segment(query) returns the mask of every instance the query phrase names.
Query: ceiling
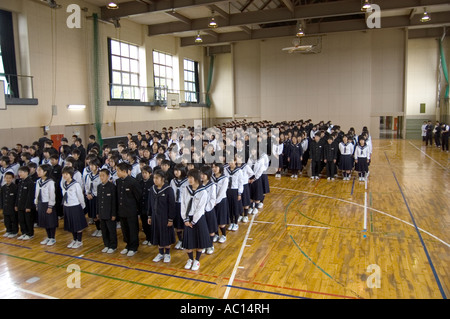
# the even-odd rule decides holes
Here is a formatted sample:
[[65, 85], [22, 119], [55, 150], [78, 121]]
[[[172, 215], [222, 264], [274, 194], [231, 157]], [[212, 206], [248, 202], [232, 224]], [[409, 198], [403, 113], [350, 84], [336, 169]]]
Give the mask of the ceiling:
[[[215, 45], [240, 41], [277, 37], [294, 36], [301, 22], [307, 35], [315, 35], [336, 32], [361, 31], [367, 30], [366, 18], [371, 13], [365, 13], [361, 11], [362, 0], [230, 0], [226, 1], [214, 0], [115, 0], [120, 9], [112, 10], [106, 8], [107, 0], [84, 0], [101, 8], [101, 16], [102, 20], [121, 19], [127, 19], [148, 26], [148, 36], [152, 36], [168, 34], [180, 37], [182, 46], [197, 45]], [[379, 5], [381, 16], [381, 28], [410, 28], [410, 37], [435, 36], [441, 36], [445, 26], [450, 26], [450, 3], [446, 0], [371, 0], [373, 4]], [[425, 8], [431, 17], [431, 22], [421, 23], [420, 20]], [[208, 27], [208, 23], [213, 13], [219, 27], [212, 29]], [[195, 38], [198, 33], [202, 36], [203, 42], [199, 44], [195, 43]]]

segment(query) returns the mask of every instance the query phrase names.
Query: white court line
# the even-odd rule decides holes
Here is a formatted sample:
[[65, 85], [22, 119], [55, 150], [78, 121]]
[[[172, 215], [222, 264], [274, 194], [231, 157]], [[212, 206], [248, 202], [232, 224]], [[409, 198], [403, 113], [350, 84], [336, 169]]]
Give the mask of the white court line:
[[238, 268], [240, 268], [239, 264], [243, 254], [248, 238], [250, 232], [256, 215], [252, 215], [252, 218], [248, 228], [242, 245], [237, 259], [228, 283], [223, 299], [227, 299], [236, 274]]
[[[286, 190], [311, 195], [332, 199], [350, 204], [358, 206], [364, 208], [364, 205], [360, 205], [360, 204], [345, 200], [325, 195], [308, 192], [302, 191], [286, 188], [271, 186], [271, 188], [275, 189]], [[379, 210], [375, 209], [371, 207], [367, 207], [367, 209], [369, 209], [373, 211], [387, 216], [406, 224], [410, 226], [415, 228], [416, 227], [412, 224], [397, 217], [391, 215]], [[450, 244], [444, 241], [432, 234], [418, 227], [419, 230], [427, 234], [433, 238], [439, 241], [445, 245], [450, 248]]]
[[60, 299], [52, 296], [51, 296], [39, 293], [25, 289], [17, 287], [15, 287], [15, 289], [21, 292], [27, 293], [33, 295], [44, 298], [49, 299]]
[[418, 150], [423, 154], [426, 156], [438, 165], [445, 170], [447, 170], [449, 169], [445, 167], [438, 162], [423, 151], [420, 149], [415, 145], [411, 142], [409, 142], [409, 144], [416, 148]]

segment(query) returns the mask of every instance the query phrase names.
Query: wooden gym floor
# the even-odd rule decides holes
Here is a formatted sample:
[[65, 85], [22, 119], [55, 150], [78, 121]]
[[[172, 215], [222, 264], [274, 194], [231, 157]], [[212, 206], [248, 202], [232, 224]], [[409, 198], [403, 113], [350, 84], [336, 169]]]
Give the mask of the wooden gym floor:
[[[61, 222], [56, 234], [57, 244], [50, 247], [38, 244], [45, 237], [45, 231], [37, 227], [34, 240], [24, 241], [0, 237], [0, 298], [103, 298], [107, 299], [176, 298], [284, 299], [297, 298], [331, 299], [431, 298], [441, 299], [450, 295], [450, 176], [449, 153], [444, 153], [433, 147], [422, 147], [420, 141], [391, 140], [373, 140], [374, 150], [367, 190], [364, 182], [320, 179], [316, 182], [304, 176], [294, 181], [288, 176], [277, 179], [270, 175], [271, 192], [266, 198], [263, 210], [246, 224], [241, 223], [238, 232], [228, 232], [227, 242], [223, 244], [216, 243], [214, 255], [203, 254], [199, 271], [183, 270], [188, 256], [182, 251], [171, 249], [172, 261], [168, 264], [151, 261], [157, 253], [157, 247], [141, 246], [135, 256], [129, 258], [118, 253], [124, 246], [119, 229], [119, 247], [116, 253], [109, 255], [100, 252], [103, 247], [101, 238], [90, 237], [95, 226], [90, 225], [83, 235], [83, 247], [77, 250], [65, 248], [72, 235], [63, 231]], [[81, 288], [69, 288], [75, 275], [79, 275]], [[0, 235], [5, 234], [4, 224], [0, 223]], [[72, 267], [79, 267], [80, 272], [71, 272]]]

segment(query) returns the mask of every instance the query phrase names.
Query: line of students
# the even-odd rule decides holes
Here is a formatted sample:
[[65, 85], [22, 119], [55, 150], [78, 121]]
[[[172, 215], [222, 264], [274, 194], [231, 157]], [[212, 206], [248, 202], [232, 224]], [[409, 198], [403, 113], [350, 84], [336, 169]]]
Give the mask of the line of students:
[[[87, 156], [90, 161], [84, 172], [84, 179], [80, 176], [73, 158], [67, 158], [61, 171], [60, 193], [63, 210], [64, 230], [72, 233], [73, 239], [66, 248], [78, 248], [82, 246], [82, 233], [88, 226], [86, 216], [94, 220], [97, 232], [101, 231], [105, 247], [102, 251], [106, 253], [114, 253], [118, 247], [116, 224], [120, 222], [125, 247], [120, 253], [131, 257], [137, 252], [139, 245], [139, 230], [141, 225], [146, 237], [144, 243], [158, 246], [159, 252], [154, 261], [170, 262], [170, 248], [174, 243], [176, 249], [184, 249], [189, 257], [185, 269], [199, 269], [199, 258], [205, 249], [207, 254], [213, 254], [215, 242], [223, 243], [227, 240], [226, 231], [237, 231], [239, 222], [248, 222], [248, 215], [257, 213], [264, 198], [263, 183], [263, 174], [267, 168], [266, 154], [259, 155], [255, 150], [250, 156], [248, 163], [244, 163], [242, 155], [237, 154], [235, 159], [226, 164], [218, 163], [208, 165], [181, 163], [173, 166], [173, 178], [170, 177], [170, 162], [161, 161], [161, 167], [169, 166], [169, 171], [157, 168], [154, 172], [149, 165], [142, 165], [136, 178], [132, 176], [132, 165], [118, 159], [118, 155], [109, 157], [106, 165], [102, 167], [98, 159]], [[10, 239], [18, 235], [17, 220], [20, 220], [21, 239], [30, 241], [34, 236], [32, 210], [34, 205], [37, 211], [37, 224], [46, 230], [47, 237], [40, 244], [50, 246], [56, 243], [56, 230], [60, 224], [56, 209], [57, 183], [52, 175], [55, 168], [48, 164], [42, 164], [37, 169], [37, 179], [34, 183], [29, 175], [30, 171], [28, 166], [19, 167], [20, 182], [18, 187], [14, 182], [14, 172], [8, 171], [4, 174], [5, 184], [1, 189], [1, 207], [5, 216], [6, 234]]]
[[372, 150], [371, 141], [367, 128], [363, 128], [362, 134], [357, 136], [351, 131], [344, 135], [338, 126], [330, 130], [332, 133], [322, 130], [312, 130], [308, 133], [306, 130], [300, 131], [289, 131], [286, 135], [282, 133], [272, 146], [272, 156], [278, 159], [279, 165], [275, 177], [280, 178], [283, 170], [292, 172], [291, 178], [297, 179], [299, 174], [306, 166], [310, 159], [311, 171], [311, 179], [318, 180], [321, 172], [326, 169], [327, 180], [334, 180], [338, 173], [338, 169], [341, 170], [343, 180], [349, 180], [354, 168], [358, 173], [359, 181], [365, 181], [369, 172], [369, 167]]

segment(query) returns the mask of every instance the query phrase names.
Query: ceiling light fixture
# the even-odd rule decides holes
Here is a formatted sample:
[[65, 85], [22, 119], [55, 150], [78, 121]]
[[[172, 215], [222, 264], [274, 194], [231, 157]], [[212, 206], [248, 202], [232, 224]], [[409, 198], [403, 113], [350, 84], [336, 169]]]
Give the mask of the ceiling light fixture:
[[212, 15], [210, 21], [208, 25], [208, 27], [212, 28], [216, 28], [217, 26], [217, 24], [214, 18], [214, 11], [212, 11], [211, 14]]
[[198, 33], [196, 39], [195, 38], [195, 43], [202, 43], [203, 41], [200, 35], [200, 33]]
[[86, 108], [86, 105], [79, 105], [71, 104], [73, 105], [69, 105], [66, 107], [70, 110], [82, 110]]
[[422, 23], [429, 22], [431, 19], [427, 12], [426, 8], [424, 8], [424, 13], [421, 19], [420, 20]]
[[361, 11], [365, 11], [366, 12], [370, 10], [371, 10], [372, 7], [371, 6], [370, 0], [364, 0], [364, 2], [361, 8]]
[[297, 33], [296, 34], [297, 37], [301, 37], [305, 36], [305, 34], [302, 28], [302, 26], [300, 22]]
[[107, 7], [106, 5], [107, 9], [109, 9], [114, 10], [119, 8], [118, 4], [114, 3], [116, 2], [111, 2], [109, 3], [108, 3]]

